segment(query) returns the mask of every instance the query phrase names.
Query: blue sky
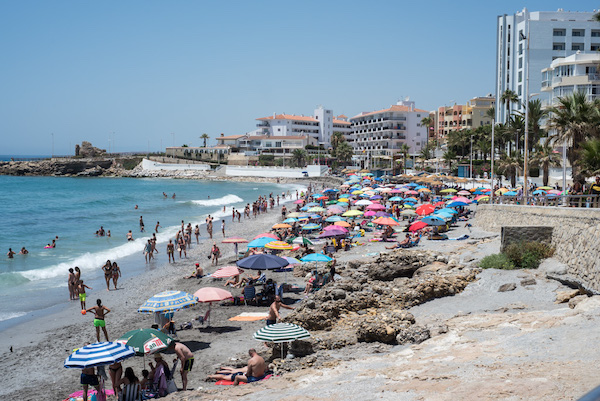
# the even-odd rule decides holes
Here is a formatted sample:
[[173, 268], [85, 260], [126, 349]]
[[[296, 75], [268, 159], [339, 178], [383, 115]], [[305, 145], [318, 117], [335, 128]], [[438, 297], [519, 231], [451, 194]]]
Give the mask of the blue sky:
[[585, 0], [578, 1], [576, 7], [565, 1], [470, 1], [455, 2], [355, 1], [233, 1], [219, 2], [197, 1], [1, 1], [0, 6], [0, 154], [51, 154], [53, 133], [55, 154], [72, 154], [75, 144], [87, 139], [97, 146], [118, 151], [155, 151], [173, 144], [201, 145], [200, 135], [239, 134], [254, 130], [257, 118], [277, 113], [311, 114], [319, 104], [349, 116], [386, 107], [409, 95], [418, 107], [430, 110], [453, 101], [463, 103], [475, 96], [492, 93], [495, 70], [495, 16], [523, 9], [591, 11], [599, 4]]

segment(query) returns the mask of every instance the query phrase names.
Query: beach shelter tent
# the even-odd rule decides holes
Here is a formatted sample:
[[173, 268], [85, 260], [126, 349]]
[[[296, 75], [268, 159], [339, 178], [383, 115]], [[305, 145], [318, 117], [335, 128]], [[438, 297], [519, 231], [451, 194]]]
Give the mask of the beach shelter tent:
[[82, 347], [73, 352], [64, 362], [64, 367], [69, 368], [76, 368], [81, 369], [85, 368], [109, 365], [131, 357], [135, 355], [135, 351], [132, 347], [116, 342], [97, 342], [92, 344]]

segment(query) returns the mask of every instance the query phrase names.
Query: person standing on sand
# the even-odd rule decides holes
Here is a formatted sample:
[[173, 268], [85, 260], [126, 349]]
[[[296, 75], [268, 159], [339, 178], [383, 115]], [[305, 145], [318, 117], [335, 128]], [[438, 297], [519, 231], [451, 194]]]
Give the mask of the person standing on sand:
[[110, 341], [108, 337], [107, 331], [105, 325], [105, 316], [110, 313], [110, 309], [102, 305], [102, 301], [99, 299], [97, 299], [97, 306], [92, 307], [86, 310], [88, 312], [94, 312], [95, 316], [94, 317], [94, 326], [96, 329], [96, 333], [97, 341], [100, 342], [100, 328], [102, 328], [106, 341]]
[[90, 385], [94, 387], [98, 393], [99, 391], [99, 381], [95, 371], [94, 367], [83, 368], [80, 378], [80, 383], [83, 387], [83, 400], [88, 401], [88, 389]]
[[174, 245], [172, 241], [172, 239], [170, 239], [168, 244], [167, 245], [167, 250], [168, 260], [170, 264], [172, 258], [172, 263], [175, 263], [174, 254]]
[[91, 290], [92, 288], [84, 284], [83, 280], [79, 280], [78, 283], [77, 290], [80, 301], [82, 311], [86, 309], [86, 294], [85, 290], [86, 288]]
[[112, 278], [114, 286], [114, 289], [117, 290], [117, 284], [118, 280], [121, 275], [121, 272], [119, 267], [116, 262], [113, 262], [112, 269]]
[[200, 226], [196, 225], [194, 231], [194, 232], [196, 239], [198, 245], [199, 243], [199, 231], [200, 233], [199, 227]]
[[72, 300], [76, 299], [75, 290], [76, 286], [75, 275], [73, 268], [69, 268], [68, 283], [68, 287], [70, 296], [70, 300]]
[[187, 375], [192, 369], [194, 361], [194, 355], [189, 348], [180, 342], [174, 342], [174, 350], [177, 356], [181, 363], [181, 367], [180, 371], [182, 379], [183, 391], [187, 391], [187, 381], [188, 383]]
[[220, 250], [216, 244], [216, 242], [213, 242], [213, 246], [211, 250], [212, 263], [215, 265], [218, 265], [218, 260], [220, 256]]
[[223, 237], [225, 237], [225, 221], [223, 218], [222, 221], [221, 228]]

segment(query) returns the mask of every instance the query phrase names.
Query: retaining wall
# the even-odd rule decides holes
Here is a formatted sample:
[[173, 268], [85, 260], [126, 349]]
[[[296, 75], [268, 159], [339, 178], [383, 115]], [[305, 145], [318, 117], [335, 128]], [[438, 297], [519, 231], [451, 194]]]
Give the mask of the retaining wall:
[[263, 177], [278, 178], [276, 177], [295, 178], [303, 178], [305, 171], [309, 177], [319, 177], [325, 175], [328, 169], [328, 166], [314, 165], [310, 165], [304, 168], [269, 167], [263, 166], [237, 166], [227, 165], [225, 173], [228, 176], [240, 176]]
[[568, 274], [584, 287], [595, 292], [600, 292], [600, 210], [583, 208], [543, 207], [511, 205], [479, 205], [476, 212], [475, 224], [485, 230], [492, 231], [500, 231], [503, 226], [552, 226], [552, 244], [556, 249], [555, 257], [568, 266]]
[[167, 170], [171, 171], [182, 170], [208, 171], [212, 170], [211, 169], [209, 164], [199, 164], [183, 163], [179, 164], [171, 163], [164, 163], [153, 161], [146, 159], [142, 159], [142, 168], [145, 170], [155, 171], [156, 170]]

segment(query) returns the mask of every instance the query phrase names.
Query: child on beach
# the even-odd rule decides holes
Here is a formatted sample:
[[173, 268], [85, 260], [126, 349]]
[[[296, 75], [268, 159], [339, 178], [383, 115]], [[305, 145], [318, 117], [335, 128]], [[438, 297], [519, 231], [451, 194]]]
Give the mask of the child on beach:
[[84, 284], [83, 280], [79, 280], [78, 282], [77, 291], [80, 301], [81, 305], [81, 309], [84, 310], [86, 309], [86, 292], [85, 290], [86, 288], [91, 290], [92, 288]]

